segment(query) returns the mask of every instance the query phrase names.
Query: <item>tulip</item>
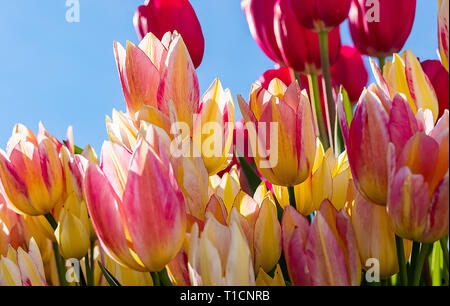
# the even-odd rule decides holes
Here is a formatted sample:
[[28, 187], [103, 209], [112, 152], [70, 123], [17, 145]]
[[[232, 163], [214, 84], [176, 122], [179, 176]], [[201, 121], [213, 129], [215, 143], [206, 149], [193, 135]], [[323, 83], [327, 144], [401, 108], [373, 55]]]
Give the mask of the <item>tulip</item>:
[[324, 201], [311, 224], [291, 206], [286, 207], [282, 218], [283, 249], [291, 281], [296, 285], [313, 285], [326, 286], [335, 285], [340, 286], [359, 285], [361, 281], [361, 265], [355, 238], [350, 220], [344, 211], [338, 212], [329, 201]]
[[[351, 219], [363, 268], [371, 268], [370, 259], [378, 260], [380, 278], [385, 279], [399, 272], [395, 234], [394, 230], [387, 215], [386, 208], [372, 203], [356, 192], [354, 202], [350, 203]], [[404, 240], [405, 258], [408, 259], [411, 248], [411, 244]]]
[[442, 64], [448, 72], [449, 70], [449, 0], [438, 0], [438, 31], [439, 49], [439, 53]]
[[29, 236], [28, 230], [26, 226], [25, 221], [22, 216], [16, 213], [7, 207], [2, 195], [0, 193], [0, 254], [5, 256], [8, 250], [8, 246], [11, 245], [15, 249], [22, 247], [26, 247]]
[[[299, 24], [289, 7], [288, 0], [278, 0], [275, 9], [275, 16], [274, 23], [276, 39], [284, 62], [287, 66], [292, 68], [296, 71], [306, 74], [321, 74], [322, 64], [320, 54], [319, 35], [311, 31]], [[329, 49], [329, 54], [330, 64], [333, 65], [339, 57], [339, 52], [341, 45], [339, 26], [330, 32], [328, 37]]]
[[285, 84], [290, 84], [294, 81], [294, 77], [289, 69], [289, 68], [276, 65], [275, 69], [272, 69], [268, 70], [262, 74], [259, 78], [259, 82], [261, 83], [261, 87], [267, 90], [268, 90], [270, 84], [272, 80], [276, 78], [280, 80]]
[[449, 109], [449, 74], [441, 64], [438, 60], [428, 60], [421, 63], [422, 68], [425, 73], [429, 79], [433, 87], [437, 97], [439, 105], [439, 113], [438, 117], [441, 117], [443, 114], [445, 109]]
[[416, 0], [400, 0], [396, 1], [386, 0], [371, 1], [371, 5], [367, 5], [367, 0], [353, 0], [349, 14], [349, 24], [351, 36], [356, 47], [363, 54], [375, 57], [384, 58], [400, 51], [403, 47], [411, 31], [414, 22], [416, 7]]
[[[88, 211], [101, 245], [114, 260], [130, 268], [140, 271], [159, 271], [175, 257], [183, 242], [186, 224], [186, 212], [184, 198], [174, 176], [172, 167], [167, 159], [168, 152], [163, 152], [164, 148], [151, 147], [147, 141], [140, 138], [133, 155], [123, 147], [111, 143], [105, 142], [102, 149], [102, 159], [100, 167], [91, 163], [87, 169], [84, 181]], [[160, 149], [159, 155], [155, 150]], [[159, 192], [150, 192], [155, 189]]]
[[0, 258], [0, 286], [46, 286], [47, 284], [45, 278], [44, 269], [41, 256], [38, 248], [33, 238], [31, 238], [29, 245], [29, 251], [25, 252], [21, 247], [16, 251], [12, 248], [9, 249], [6, 257], [2, 256]]
[[[330, 147], [325, 154], [322, 144], [318, 140], [316, 150], [316, 156], [311, 173], [305, 181], [298, 185], [294, 186], [294, 191], [297, 209], [302, 215], [307, 216], [320, 208], [321, 203], [325, 200], [329, 200], [337, 210], [343, 209], [347, 199], [348, 188], [351, 174], [345, 151], [337, 159]], [[278, 186], [273, 186], [274, 192], [280, 204], [283, 208], [290, 205], [290, 201], [288, 191], [286, 187]]]
[[342, 46], [338, 60], [331, 68], [331, 76], [333, 81], [336, 86], [343, 86], [347, 92], [350, 100], [354, 105], [358, 101], [361, 94], [368, 81], [368, 73], [363, 60], [362, 56], [357, 49], [352, 46]]
[[37, 136], [23, 126], [16, 126], [13, 135], [8, 144], [7, 152], [0, 151], [0, 168], [1, 192], [8, 203], [16, 212], [35, 216], [49, 213], [53, 208], [63, 200], [64, 190], [64, 175], [61, 163], [58, 157], [58, 151], [52, 139], [42, 133]]
[[278, 46], [274, 30], [274, 8], [277, 0], [268, 0], [264, 1], [250, 0], [242, 0], [241, 5], [249, 25], [251, 35], [263, 52], [273, 61], [283, 66], [284, 66], [282, 55]]
[[410, 50], [406, 50], [402, 55], [394, 54], [392, 61], [388, 60], [383, 70], [383, 74], [380, 76], [380, 71], [373, 60], [371, 60], [372, 69], [379, 85], [384, 89], [385, 93], [393, 99], [399, 93], [404, 93], [415, 115], [418, 109], [431, 109], [435, 122], [438, 118], [439, 110], [439, 102], [433, 87], [429, 79], [425, 73], [420, 63]]
[[328, 31], [340, 25], [347, 17], [351, 4], [351, 0], [343, 0], [339, 1], [329, 0], [289, 0], [290, 5], [298, 21], [305, 27], [311, 30], [318, 32], [325, 30]]
[[229, 285], [240, 286], [249, 286], [255, 284], [255, 279], [250, 250], [247, 241], [240, 228], [236, 210], [233, 210], [233, 216], [228, 227], [221, 224], [214, 218], [208, 219], [203, 230], [200, 234], [197, 224], [194, 224], [189, 239], [188, 265], [191, 283], [194, 285], [215, 286], [225, 286]]
[[201, 64], [204, 53], [205, 43], [200, 23], [193, 8], [188, 0], [147, 0], [145, 5], [139, 6], [134, 16], [133, 21], [135, 28], [140, 40], [144, 38], [147, 33], [153, 33], [157, 38], [161, 40], [166, 32], [170, 32], [177, 31], [183, 36], [187, 43], [187, 47], [192, 58], [194, 64], [196, 68]]
[[[248, 132], [256, 164], [260, 172], [270, 183], [285, 186], [294, 186], [304, 181], [308, 176], [314, 161], [316, 136], [310, 103], [305, 91], [301, 91], [297, 82], [292, 83], [288, 88], [280, 80], [276, 79], [272, 81], [272, 92], [267, 92], [258, 85], [254, 85], [250, 96], [250, 106], [238, 95], [238, 100], [247, 128], [252, 127], [252, 132]], [[260, 90], [263, 93], [257, 94]]]
[[219, 80], [216, 79], [200, 100], [199, 111], [199, 115], [194, 123], [193, 141], [198, 150], [201, 154], [209, 175], [214, 175], [227, 167], [230, 160], [229, 153], [232, 153], [234, 116], [235, 110], [233, 99], [229, 89], [224, 91]]
[[387, 208], [388, 215], [391, 219], [395, 232], [401, 237], [419, 242], [430, 243], [438, 240], [448, 234], [449, 230], [448, 220], [449, 216], [449, 161], [448, 157], [449, 151], [449, 114], [447, 109], [444, 114], [433, 128], [425, 131], [418, 130], [400, 149], [391, 144], [389, 148], [389, 188]]
[[241, 189], [239, 175], [238, 177], [237, 167], [233, 167], [230, 171], [226, 173], [221, 177], [215, 175], [210, 177], [210, 185], [212, 190], [217, 197], [222, 201], [226, 208], [228, 214], [230, 214], [233, 205], [236, 197]]
[[275, 270], [273, 278], [268, 275], [261, 267], [259, 271], [258, 275], [255, 281], [255, 285], [258, 286], [286, 286], [286, 285], [281, 269], [279, 265], [278, 264]]

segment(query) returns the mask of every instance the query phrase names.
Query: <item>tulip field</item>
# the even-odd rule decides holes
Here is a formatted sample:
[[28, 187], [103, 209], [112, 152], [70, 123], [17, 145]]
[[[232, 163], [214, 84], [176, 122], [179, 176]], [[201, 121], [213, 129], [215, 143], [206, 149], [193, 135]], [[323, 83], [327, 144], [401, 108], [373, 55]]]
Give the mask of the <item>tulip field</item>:
[[[449, 0], [429, 0], [437, 3], [437, 33], [428, 33], [435, 38], [439, 60], [416, 57], [415, 50], [403, 49], [419, 13], [415, 0], [241, 0], [242, 15], [256, 44], [276, 66], [249, 85], [249, 97], [225, 89], [218, 77], [205, 92], [201, 92], [197, 72], [208, 44], [195, 10], [188, 0], [146, 0], [129, 21], [135, 27], [140, 43], [111, 41], [111, 65], [117, 65], [117, 86], [123, 93], [123, 108], [106, 115], [107, 138], [99, 151], [77, 142], [75, 129], [67, 127], [67, 136], [60, 140], [41, 123], [36, 128], [17, 123], [5, 147], [0, 148], [0, 286], [410, 286], [449, 286]], [[353, 45], [343, 45], [339, 27], [347, 22]], [[265, 292], [245, 296], [266, 298]]]

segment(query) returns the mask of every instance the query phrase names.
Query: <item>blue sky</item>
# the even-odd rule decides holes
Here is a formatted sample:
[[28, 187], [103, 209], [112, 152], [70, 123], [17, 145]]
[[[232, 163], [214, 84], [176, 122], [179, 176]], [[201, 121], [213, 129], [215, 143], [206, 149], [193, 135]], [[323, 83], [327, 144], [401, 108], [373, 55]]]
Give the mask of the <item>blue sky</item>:
[[[83, 146], [89, 143], [98, 151], [107, 137], [104, 119], [114, 108], [124, 110], [125, 105], [113, 55], [113, 41], [117, 40], [123, 44], [128, 40], [137, 43], [137, 37], [132, 22], [134, 11], [145, 0], [80, 0], [80, 23], [66, 23], [66, 0], [22, 0], [4, 1], [0, 2], [0, 57], [2, 61], [0, 79], [0, 147], [4, 148], [14, 125], [19, 122], [37, 131], [38, 122], [42, 121], [49, 131], [60, 139], [65, 139], [66, 128], [73, 125], [76, 145]], [[206, 47], [202, 65], [197, 70], [202, 94], [215, 78], [219, 77], [224, 87], [230, 88], [234, 98], [238, 93], [247, 98], [252, 83], [266, 70], [273, 67], [273, 63], [265, 57], [251, 37], [238, 0], [192, 0], [204, 32]], [[405, 48], [413, 50], [414, 54], [422, 59], [437, 59], [437, 0], [417, 0], [417, 11], [415, 25]], [[345, 44], [352, 43], [345, 23], [341, 28], [342, 39]]]

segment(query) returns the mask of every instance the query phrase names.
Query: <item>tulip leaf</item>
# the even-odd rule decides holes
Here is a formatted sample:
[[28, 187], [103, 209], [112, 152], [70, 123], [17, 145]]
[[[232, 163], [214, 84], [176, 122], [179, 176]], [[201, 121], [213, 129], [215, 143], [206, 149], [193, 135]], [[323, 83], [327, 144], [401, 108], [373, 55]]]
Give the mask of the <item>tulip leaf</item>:
[[350, 126], [353, 118], [353, 113], [352, 108], [348, 94], [346, 90], [342, 86], [342, 91], [341, 91], [343, 98], [343, 104], [345, 112], [348, 125]]
[[254, 169], [248, 162], [244, 156], [236, 149], [236, 155], [238, 159], [244, 174], [248, 182], [249, 186], [251, 189], [252, 193], [254, 193], [260, 184], [262, 180], [261, 179], [257, 174]]
[[102, 262], [98, 262], [99, 268], [100, 266], [101, 271], [109, 285], [112, 286], [121, 286], [120, 282], [100, 263]]

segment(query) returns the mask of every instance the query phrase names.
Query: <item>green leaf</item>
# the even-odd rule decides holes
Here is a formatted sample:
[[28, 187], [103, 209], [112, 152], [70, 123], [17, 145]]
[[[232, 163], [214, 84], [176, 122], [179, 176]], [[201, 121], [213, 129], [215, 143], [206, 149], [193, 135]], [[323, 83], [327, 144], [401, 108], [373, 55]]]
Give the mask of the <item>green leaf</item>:
[[102, 262], [98, 262], [99, 268], [100, 266], [101, 271], [109, 285], [112, 286], [122, 286], [118, 280], [100, 263]]
[[432, 252], [431, 252], [429, 260], [430, 270], [431, 275], [432, 279], [432, 285], [435, 286], [441, 286], [442, 284], [442, 277], [441, 272], [443, 268], [443, 260], [442, 249], [439, 241], [438, 241], [434, 243]]
[[350, 126], [351, 123], [353, 118], [353, 113], [352, 108], [348, 95], [347, 91], [342, 87], [343, 103], [344, 108], [348, 125]]
[[251, 189], [252, 193], [254, 193], [260, 184], [262, 180], [261, 179], [257, 174], [254, 169], [248, 162], [244, 156], [236, 149], [236, 155], [238, 159], [244, 174], [248, 182], [249, 186]]

